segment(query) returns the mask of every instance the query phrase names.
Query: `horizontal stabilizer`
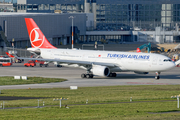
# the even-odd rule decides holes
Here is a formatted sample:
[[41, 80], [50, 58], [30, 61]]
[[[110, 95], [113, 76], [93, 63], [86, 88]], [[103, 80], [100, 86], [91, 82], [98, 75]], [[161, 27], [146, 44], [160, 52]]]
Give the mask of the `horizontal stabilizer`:
[[38, 48], [27, 48], [27, 50], [31, 52], [40, 53], [40, 49]]

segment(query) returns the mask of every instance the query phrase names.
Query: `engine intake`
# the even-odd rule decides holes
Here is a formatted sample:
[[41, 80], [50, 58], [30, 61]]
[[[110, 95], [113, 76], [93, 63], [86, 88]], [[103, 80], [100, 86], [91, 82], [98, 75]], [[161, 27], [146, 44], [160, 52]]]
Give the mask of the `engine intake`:
[[108, 76], [110, 73], [110, 69], [109, 68], [105, 66], [93, 65], [92, 70], [91, 68], [91, 72], [95, 75], [102, 76]]

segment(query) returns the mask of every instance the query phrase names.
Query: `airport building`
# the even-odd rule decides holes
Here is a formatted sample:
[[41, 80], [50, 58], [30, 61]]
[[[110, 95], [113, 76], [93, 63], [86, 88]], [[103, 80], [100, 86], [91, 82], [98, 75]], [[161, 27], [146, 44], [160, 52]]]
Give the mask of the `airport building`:
[[179, 38], [180, 6], [180, 1], [178, 0], [125, 0], [127, 1], [121, 0], [77, 0], [60, 0], [62, 1], [54, 0], [18, 0], [17, 3], [18, 9], [17, 7], [17, 12], [52, 13], [56, 10], [60, 10], [64, 13], [93, 13], [94, 17], [93, 27], [87, 29], [86, 36], [86, 41], [99, 41], [103, 39], [108, 41], [125, 42], [136, 42], [147, 41], [163, 43], [170, 42], [179, 42]]
[[69, 16], [75, 16], [75, 19], [73, 20], [74, 26], [73, 24], [74, 38], [74, 43], [78, 43], [78, 40], [83, 39], [86, 33], [86, 23], [87, 17], [86, 19], [86, 14], [82, 13], [83, 14], [76, 13], [70, 14], [72, 13], [67, 14], [47, 13], [9, 13], [1, 12], [0, 15], [0, 45], [1, 47], [6, 46], [12, 46], [11, 42], [15, 42], [14, 43], [15, 48], [20, 48], [31, 47], [28, 34], [26, 26], [25, 19], [23, 18], [33, 18], [36, 23], [49, 41], [54, 45], [62, 45], [71, 44], [71, 39], [72, 39], [71, 35], [72, 31], [72, 20]]
[[[80, 30], [80, 35], [77, 39], [77, 43], [89, 43], [89, 42], [93, 43], [97, 41], [105, 43], [112, 43], [135, 42], [148, 42], [167, 43], [171, 43], [180, 42], [180, 34], [179, 30], [180, 20], [180, 0], [125, 0], [127, 1], [121, 0], [61, 0], [17, 0], [17, 14], [23, 14], [31, 13], [37, 14], [37, 13], [41, 14], [48, 13], [47, 16], [56, 12], [60, 13], [59, 16], [69, 14], [73, 14], [75, 17], [77, 13], [79, 15], [83, 14], [86, 19], [80, 19], [85, 25], [85, 31]], [[48, 18], [55, 22], [56, 17]], [[64, 36], [59, 31], [59, 37], [63, 38]], [[67, 27], [71, 26], [71, 23], [68, 24]], [[54, 39], [54, 35], [49, 37]], [[75, 18], [74, 20], [79, 20], [79, 18]], [[68, 41], [67, 44], [71, 44]], [[71, 21], [68, 19], [69, 23]], [[80, 25], [78, 29], [82, 26]]]
[[173, 26], [180, 21], [179, 15], [180, 5], [180, 1], [178, 0], [125, 0], [127, 1], [119, 0], [110, 0], [112, 1], [106, 0], [37, 0], [18, 0], [17, 3], [18, 8], [17, 9], [18, 12], [50, 13], [54, 13], [54, 10], [60, 10], [64, 13], [77, 13], [77, 12], [81, 13], [85, 12], [86, 13], [94, 13], [95, 19], [94, 21], [97, 25], [96, 29], [99, 30], [130, 30], [136, 28], [147, 30], [155, 30], [155, 27], [162, 26], [160, 27], [164, 27], [168, 28], [166, 30], [174, 29]]

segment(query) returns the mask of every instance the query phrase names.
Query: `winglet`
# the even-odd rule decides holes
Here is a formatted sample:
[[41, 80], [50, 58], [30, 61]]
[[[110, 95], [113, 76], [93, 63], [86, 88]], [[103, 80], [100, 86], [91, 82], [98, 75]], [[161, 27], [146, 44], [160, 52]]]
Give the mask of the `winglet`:
[[27, 27], [28, 33], [30, 40], [31, 46], [34, 48], [43, 48], [52, 49], [56, 49], [56, 47], [55, 47], [50, 43], [49, 42], [42, 32], [39, 28], [35, 22], [32, 18], [25, 18], [26, 25]]

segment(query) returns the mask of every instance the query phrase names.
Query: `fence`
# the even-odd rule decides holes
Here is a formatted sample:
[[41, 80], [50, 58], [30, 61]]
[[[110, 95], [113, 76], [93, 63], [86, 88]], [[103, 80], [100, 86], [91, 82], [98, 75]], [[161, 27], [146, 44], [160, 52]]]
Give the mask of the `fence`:
[[18, 56], [23, 57], [30, 57], [31, 55], [32, 54], [28, 51], [26, 50], [28, 49], [20, 49], [8, 47], [4, 47], [6, 48], [0, 48], [0, 55], [5, 56], [6, 56], [6, 53], [4, 52], [7, 52], [13, 55], [14, 53]]

